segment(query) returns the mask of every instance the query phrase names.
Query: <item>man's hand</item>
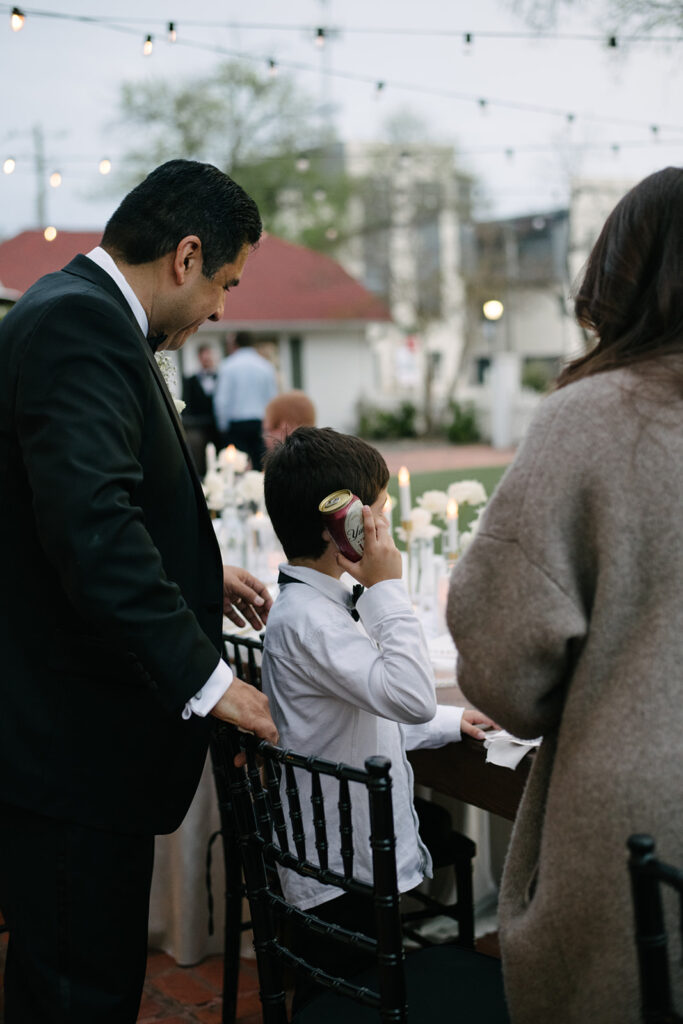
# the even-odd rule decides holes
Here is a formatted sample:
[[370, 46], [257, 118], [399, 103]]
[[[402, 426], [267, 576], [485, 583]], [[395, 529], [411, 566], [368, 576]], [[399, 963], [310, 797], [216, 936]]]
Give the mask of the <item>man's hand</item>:
[[364, 538], [364, 553], [360, 561], [353, 563], [337, 552], [336, 557], [337, 564], [364, 586], [369, 587], [378, 582], [389, 579], [400, 579], [402, 574], [402, 562], [401, 555], [394, 543], [385, 517], [380, 512], [376, 517], [368, 506], [363, 506]]
[[247, 732], [251, 732], [260, 738], [272, 743], [277, 743], [278, 733], [271, 716], [267, 697], [254, 687], [235, 677], [230, 685], [211, 712], [215, 717], [230, 723]]
[[224, 615], [239, 627], [245, 626], [245, 618], [257, 632], [264, 628], [272, 602], [267, 586], [243, 568], [223, 565], [224, 581]]

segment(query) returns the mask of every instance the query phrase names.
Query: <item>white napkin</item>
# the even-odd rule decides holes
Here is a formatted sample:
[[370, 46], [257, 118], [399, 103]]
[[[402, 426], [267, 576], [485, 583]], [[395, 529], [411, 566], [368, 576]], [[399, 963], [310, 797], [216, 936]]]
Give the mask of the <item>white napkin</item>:
[[524, 740], [513, 736], [503, 729], [495, 732], [488, 732], [484, 741], [484, 745], [487, 751], [486, 762], [500, 766], [515, 769], [530, 749], [539, 746], [542, 738], [538, 738], [530, 740]]

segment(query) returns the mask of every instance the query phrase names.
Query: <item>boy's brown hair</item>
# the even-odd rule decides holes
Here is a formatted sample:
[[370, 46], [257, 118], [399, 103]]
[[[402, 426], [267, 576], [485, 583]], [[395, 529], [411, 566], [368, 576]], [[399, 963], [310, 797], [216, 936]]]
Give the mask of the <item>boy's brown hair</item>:
[[266, 455], [264, 484], [266, 507], [273, 526], [288, 559], [300, 557], [319, 558], [324, 553], [327, 542], [321, 537], [325, 524], [317, 506], [331, 492], [344, 488], [351, 490], [364, 504], [372, 505], [389, 480], [389, 472], [385, 460], [375, 448], [354, 435], [342, 434], [330, 428], [300, 427]]

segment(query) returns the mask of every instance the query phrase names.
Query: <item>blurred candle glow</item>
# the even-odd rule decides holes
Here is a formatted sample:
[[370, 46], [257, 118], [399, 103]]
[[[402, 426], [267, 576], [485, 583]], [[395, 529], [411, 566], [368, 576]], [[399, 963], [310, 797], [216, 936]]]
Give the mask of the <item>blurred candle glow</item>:
[[447, 544], [448, 552], [452, 554], [456, 553], [458, 545], [458, 504], [454, 499], [450, 499], [447, 504], [446, 514], [447, 524]]
[[407, 467], [403, 466], [399, 470], [398, 474], [400, 518], [403, 524], [410, 520], [411, 507], [410, 476]]

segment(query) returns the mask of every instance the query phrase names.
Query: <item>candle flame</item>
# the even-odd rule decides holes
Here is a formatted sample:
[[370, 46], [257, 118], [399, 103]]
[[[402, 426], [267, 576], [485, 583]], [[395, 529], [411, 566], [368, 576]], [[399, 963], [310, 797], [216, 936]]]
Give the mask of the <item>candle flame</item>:
[[236, 455], [236, 446], [233, 444], [229, 444], [226, 449], [226, 460], [230, 462], [235, 461]]
[[399, 470], [398, 475], [398, 479], [399, 485], [405, 485], [409, 483], [410, 479], [410, 475], [407, 467], [403, 466]]
[[457, 501], [453, 499], [449, 499], [446, 510], [447, 518], [452, 519], [456, 519], [458, 516], [458, 505]]

